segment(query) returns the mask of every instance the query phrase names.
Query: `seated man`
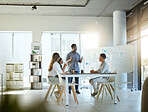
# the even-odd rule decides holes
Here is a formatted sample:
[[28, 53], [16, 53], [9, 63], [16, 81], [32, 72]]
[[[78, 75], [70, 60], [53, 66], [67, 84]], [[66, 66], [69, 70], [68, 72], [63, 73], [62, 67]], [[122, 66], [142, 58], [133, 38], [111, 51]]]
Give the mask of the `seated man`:
[[[98, 70], [96, 71], [92, 70], [89, 72], [94, 73], [110, 73], [109, 67], [107, 63], [105, 62], [106, 56], [104, 53], [101, 53], [99, 59], [99, 60], [101, 63]], [[101, 77], [97, 78], [94, 78], [89, 80], [90, 84], [93, 86], [94, 92], [92, 95], [93, 96], [97, 95], [98, 92], [97, 87], [97, 83], [100, 82], [108, 82], [109, 81], [109, 77]]]

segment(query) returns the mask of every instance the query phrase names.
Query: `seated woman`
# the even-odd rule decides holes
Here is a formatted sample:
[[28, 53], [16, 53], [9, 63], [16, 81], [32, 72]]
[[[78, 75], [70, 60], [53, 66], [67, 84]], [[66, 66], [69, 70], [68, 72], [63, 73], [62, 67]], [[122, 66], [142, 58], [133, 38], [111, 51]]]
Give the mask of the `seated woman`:
[[[65, 74], [68, 72], [64, 72], [66, 65], [65, 63], [63, 69], [62, 68], [63, 61], [61, 57], [60, 59], [60, 55], [58, 53], [54, 53], [52, 57], [52, 59], [48, 70], [49, 72], [48, 77], [49, 81], [55, 83], [59, 83], [59, 79], [57, 73], [58, 72], [61, 74]], [[59, 94], [59, 91], [54, 92], [56, 93], [55, 95], [57, 99], [59, 95], [56, 95]], [[60, 88], [61, 89], [62, 89], [61, 85]]]
[[[64, 63], [62, 58], [60, 58], [62, 57], [58, 58], [57, 62], [59, 63], [62, 70], [64, 72], [67, 65], [68, 64], [64, 64], [63, 68], [62, 65]], [[66, 71], [66, 73], [67, 73], [67, 72]]]
[[[106, 56], [103, 52], [102, 54], [100, 54], [99, 60], [101, 63], [101, 65], [100, 65], [98, 70], [96, 71], [92, 70], [89, 72], [94, 73], [110, 73], [109, 67], [107, 63], [105, 62]], [[101, 77], [97, 78], [94, 78], [89, 80], [90, 84], [93, 86], [94, 92], [92, 95], [93, 96], [97, 95], [98, 92], [97, 87], [97, 83], [102, 82], [108, 82], [109, 81], [109, 77]]]

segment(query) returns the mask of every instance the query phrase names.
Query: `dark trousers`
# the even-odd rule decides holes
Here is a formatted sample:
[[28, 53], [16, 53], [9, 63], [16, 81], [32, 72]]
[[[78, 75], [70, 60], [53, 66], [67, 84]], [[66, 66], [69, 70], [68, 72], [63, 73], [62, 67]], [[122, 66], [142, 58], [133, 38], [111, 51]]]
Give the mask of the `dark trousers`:
[[[78, 83], [79, 85], [79, 77], [75, 77], [75, 83]], [[68, 80], [69, 83], [72, 83], [73, 77], [69, 77]], [[75, 89], [76, 91], [80, 88], [79, 87], [78, 85], [75, 85]], [[79, 71], [75, 71], [75, 73], [81, 73]], [[69, 86], [69, 91], [71, 91], [71, 86]], [[71, 71], [70, 72], [71, 74]]]

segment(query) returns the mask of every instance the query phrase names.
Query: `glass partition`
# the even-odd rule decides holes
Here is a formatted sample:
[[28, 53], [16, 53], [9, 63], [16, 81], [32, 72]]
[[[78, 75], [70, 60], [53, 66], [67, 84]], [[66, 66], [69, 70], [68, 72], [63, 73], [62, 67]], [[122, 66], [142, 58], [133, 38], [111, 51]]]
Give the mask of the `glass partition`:
[[23, 78], [24, 86], [24, 87], [28, 87], [30, 86], [29, 81], [29, 73], [30, 75], [29, 67], [29, 63], [30, 59], [29, 54], [31, 54], [31, 49], [32, 37], [32, 33], [30, 32], [31, 33], [27, 32], [21, 32], [17, 33], [19, 32], [16, 33], [15, 31], [13, 39], [14, 41], [13, 40], [14, 44], [14, 62], [16, 62], [23, 63], [24, 65], [24, 71], [23, 75], [24, 79]]
[[[6, 74], [5, 76], [6, 70], [6, 63], [10, 62], [11, 60], [12, 62], [12, 33], [6, 32], [0, 32], [0, 73], [3, 73], [4, 75], [4, 83], [5, 85]], [[0, 84], [1, 86], [1, 82]]]

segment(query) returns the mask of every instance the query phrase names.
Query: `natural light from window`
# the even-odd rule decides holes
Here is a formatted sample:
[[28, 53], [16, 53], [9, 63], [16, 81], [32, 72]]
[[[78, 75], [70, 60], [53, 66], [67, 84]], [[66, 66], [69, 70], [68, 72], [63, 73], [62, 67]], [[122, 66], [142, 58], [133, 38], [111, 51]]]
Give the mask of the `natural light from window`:
[[141, 35], [142, 37], [148, 35], [148, 29], [141, 31]]

